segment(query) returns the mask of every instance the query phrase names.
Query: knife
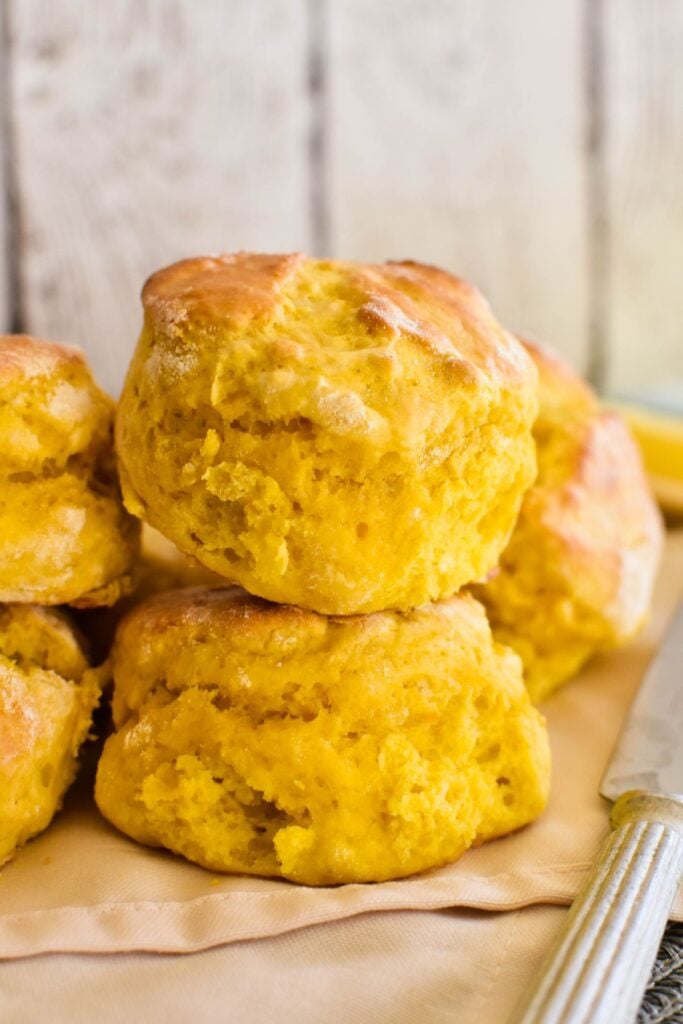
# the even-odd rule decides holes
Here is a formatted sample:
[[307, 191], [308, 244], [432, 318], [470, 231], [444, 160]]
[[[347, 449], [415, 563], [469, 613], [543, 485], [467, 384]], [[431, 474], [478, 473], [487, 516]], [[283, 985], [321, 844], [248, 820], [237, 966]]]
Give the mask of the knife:
[[645, 675], [601, 784], [599, 793], [613, 803], [610, 818], [612, 829], [589, 876], [570, 909], [564, 927], [548, 955], [534, 985], [514, 1019], [515, 1024], [630, 1024], [635, 1021], [683, 871], [683, 603], [679, 605], [661, 648]]

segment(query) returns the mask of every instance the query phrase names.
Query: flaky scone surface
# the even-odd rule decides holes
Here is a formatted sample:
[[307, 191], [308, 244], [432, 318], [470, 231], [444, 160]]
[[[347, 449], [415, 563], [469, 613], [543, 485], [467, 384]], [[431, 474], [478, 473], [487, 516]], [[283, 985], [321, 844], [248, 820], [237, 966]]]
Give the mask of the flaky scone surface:
[[104, 671], [89, 668], [78, 638], [67, 619], [59, 612], [26, 604], [0, 604], [0, 864], [8, 860], [23, 843], [48, 826], [75, 774], [79, 749], [89, 730], [92, 712], [99, 698]]
[[520, 344], [501, 329], [477, 291], [445, 272], [412, 263], [370, 265], [310, 260], [300, 255], [266, 256], [241, 254], [183, 261], [155, 274], [143, 289], [145, 324], [127, 379], [117, 417], [117, 440], [126, 506], [212, 570], [265, 598], [333, 614], [409, 607], [450, 594], [490, 570], [506, 542], [535, 467], [530, 425], [535, 414], [536, 373]]
[[23, 336], [0, 336], [0, 600], [9, 602], [70, 603], [86, 606], [114, 603], [130, 584], [129, 573], [137, 541], [138, 527], [123, 508], [115, 469], [112, 437], [113, 403], [94, 383], [80, 350]]
[[524, 342], [539, 371], [540, 411], [534, 430], [539, 466], [538, 478], [525, 497], [515, 531], [492, 580], [474, 591], [487, 607], [495, 636], [521, 654], [530, 693], [538, 701], [575, 673], [592, 654], [612, 647], [632, 636], [646, 616], [661, 550], [662, 524], [642, 468], [639, 452], [619, 414], [602, 410], [594, 393], [559, 357], [531, 343]]
[[467, 595], [405, 613], [386, 612], [346, 618], [328, 618], [290, 607], [269, 605], [236, 590], [196, 588], [154, 597], [133, 611], [120, 626], [113, 652], [115, 734], [107, 740], [98, 770], [96, 796], [100, 809], [119, 829], [145, 844], [162, 845], [213, 870], [283, 877], [310, 885], [386, 880], [455, 860], [470, 846], [524, 825], [541, 813], [548, 793], [549, 757], [544, 722], [528, 700], [517, 655], [493, 642], [483, 608]]

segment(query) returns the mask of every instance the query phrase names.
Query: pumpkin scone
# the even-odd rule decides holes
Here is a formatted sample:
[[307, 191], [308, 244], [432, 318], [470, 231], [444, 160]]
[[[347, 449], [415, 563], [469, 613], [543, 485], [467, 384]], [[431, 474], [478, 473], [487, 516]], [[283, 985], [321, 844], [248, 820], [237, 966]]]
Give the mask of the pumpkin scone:
[[48, 826], [76, 772], [78, 752], [89, 731], [92, 712], [98, 701], [106, 670], [90, 668], [77, 634], [63, 613], [26, 604], [0, 604], [0, 865], [9, 859], [20, 845]]
[[69, 604], [84, 607], [112, 604], [132, 586], [130, 572], [137, 545], [139, 525], [123, 508], [116, 471], [112, 437], [114, 403], [96, 386], [80, 350], [22, 335], [0, 336], [0, 601], [37, 603], [42, 605]]
[[535, 469], [531, 427], [536, 411], [536, 371], [520, 343], [501, 328], [475, 288], [443, 271], [411, 262], [374, 265], [308, 259], [300, 254], [273, 256], [242, 253], [182, 261], [154, 274], [143, 288], [144, 325], [117, 413], [117, 442], [126, 507], [207, 567], [261, 597], [334, 615], [411, 607], [447, 596], [491, 570], [507, 541]]
[[119, 829], [144, 844], [164, 846], [212, 870], [284, 877], [310, 886], [397, 878], [453, 861], [473, 845], [521, 827], [541, 814], [547, 798], [550, 765], [546, 729], [524, 686], [518, 656], [494, 641], [482, 606], [467, 594], [409, 611], [336, 618], [262, 601], [234, 588], [193, 588], [156, 596], [136, 608], [120, 625], [113, 651], [115, 733], [106, 742], [97, 773], [96, 800], [103, 814]]
[[591, 655], [616, 646], [634, 634], [647, 616], [663, 538], [661, 519], [642, 467], [639, 451], [619, 413], [602, 409], [596, 395], [561, 358], [531, 343], [524, 343], [539, 372], [540, 410], [534, 429], [539, 469], [537, 480], [525, 497], [513, 536], [489, 582], [473, 590], [486, 606], [496, 638], [514, 648], [522, 657], [527, 685], [534, 700], [541, 700], [574, 674]]

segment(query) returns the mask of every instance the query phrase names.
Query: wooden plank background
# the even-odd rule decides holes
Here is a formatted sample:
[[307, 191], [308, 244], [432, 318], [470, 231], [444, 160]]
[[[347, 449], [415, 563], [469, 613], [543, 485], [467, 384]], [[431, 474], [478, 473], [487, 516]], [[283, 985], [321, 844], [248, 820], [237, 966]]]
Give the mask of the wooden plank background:
[[503, 322], [518, 331], [549, 338], [581, 366], [587, 362], [589, 309], [584, 128], [581, 4], [532, 0], [511, 4], [425, 0], [418, 5], [411, 0], [349, 1], [331, 5], [330, 58], [330, 184], [333, 249], [357, 258], [381, 259], [389, 252], [446, 265], [476, 282], [489, 297]]
[[683, 408], [683, 5], [677, 0], [628, 0], [606, 0], [605, 39], [608, 44], [604, 72], [605, 161], [608, 247], [605, 332], [609, 343], [608, 380], [617, 391], [635, 390], [661, 397]]
[[505, 325], [555, 344], [607, 391], [664, 395], [683, 406], [683, 182], [683, 6], [675, 0], [520, 0], [515, 5], [488, 0], [232, 0], [120, 0], [106, 5], [77, 0], [6, 0], [0, 43], [0, 92], [4, 173], [0, 172], [0, 324], [84, 345], [102, 383], [116, 393], [138, 330], [140, 285], [150, 270], [183, 255], [241, 248], [284, 250], [301, 247], [318, 254], [370, 259], [408, 256], [437, 262], [472, 279], [486, 292]]

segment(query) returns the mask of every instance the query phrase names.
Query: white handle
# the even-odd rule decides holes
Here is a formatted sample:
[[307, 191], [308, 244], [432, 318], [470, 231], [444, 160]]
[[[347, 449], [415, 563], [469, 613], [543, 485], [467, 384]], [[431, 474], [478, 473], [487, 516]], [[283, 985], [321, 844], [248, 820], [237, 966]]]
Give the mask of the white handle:
[[550, 952], [534, 989], [529, 994], [524, 1008], [513, 1018], [516, 1024], [630, 1024], [635, 1021], [683, 870], [683, 799], [635, 792], [622, 795], [613, 807], [611, 818], [613, 829], [590, 876], [571, 907], [564, 928]]

